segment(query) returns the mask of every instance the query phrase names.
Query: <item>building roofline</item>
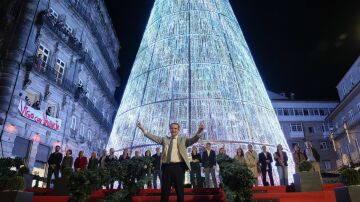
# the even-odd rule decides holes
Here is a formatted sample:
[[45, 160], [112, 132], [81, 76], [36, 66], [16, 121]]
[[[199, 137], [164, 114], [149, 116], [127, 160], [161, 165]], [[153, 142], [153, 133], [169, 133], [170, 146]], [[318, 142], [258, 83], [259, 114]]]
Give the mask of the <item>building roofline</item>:
[[357, 57], [348, 70], [343, 76], [339, 82], [337, 83], [336, 88], [337, 88], [344, 79], [344, 78], [350, 74], [350, 72], [357, 62], [359, 62], [360, 64], [360, 55], [358, 56]]
[[330, 119], [334, 118], [335, 114], [336, 114], [346, 106], [351, 100], [351, 98], [352, 98], [360, 93], [360, 82], [358, 82], [355, 86], [340, 102], [334, 109], [334, 110], [324, 119], [328, 121]]

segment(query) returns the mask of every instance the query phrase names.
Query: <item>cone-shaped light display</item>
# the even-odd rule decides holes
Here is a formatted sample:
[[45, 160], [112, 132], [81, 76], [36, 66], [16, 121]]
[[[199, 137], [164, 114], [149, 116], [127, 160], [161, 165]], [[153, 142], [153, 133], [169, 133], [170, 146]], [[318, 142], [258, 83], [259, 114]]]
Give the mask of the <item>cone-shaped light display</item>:
[[204, 136], [199, 143], [212, 142], [215, 148], [224, 146], [231, 158], [238, 147], [242, 147], [246, 151], [246, 145], [251, 142], [259, 153], [263, 144], [268, 145], [268, 151], [274, 152], [277, 144], [282, 144], [289, 157], [289, 174], [294, 172], [291, 154], [265, 88], [230, 4], [228, 0], [156, 0], [153, 8], [124, 93], [114, 124], [107, 148], [114, 148], [119, 151], [125, 148], [144, 150], [156, 147], [155, 143], [144, 137], [140, 130], [136, 129], [136, 122], [140, 121], [146, 129], [158, 135], [169, 135], [169, 123], [178, 122], [181, 126], [182, 135], [190, 136], [195, 132], [200, 121], [205, 121], [206, 129]]

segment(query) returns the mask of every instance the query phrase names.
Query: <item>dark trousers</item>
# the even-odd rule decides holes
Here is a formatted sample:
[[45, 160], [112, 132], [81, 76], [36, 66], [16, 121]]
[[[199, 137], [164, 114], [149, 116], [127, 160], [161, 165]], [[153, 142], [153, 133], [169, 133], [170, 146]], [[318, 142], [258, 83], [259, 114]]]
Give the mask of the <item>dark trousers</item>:
[[51, 179], [53, 174], [54, 174], [56, 180], [57, 179], [59, 178], [60, 169], [53, 169], [50, 167], [49, 166], [47, 177], [47, 182], [46, 187], [49, 188], [50, 188]]
[[162, 164], [162, 168], [161, 197], [161, 202], [168, 202], [171, 189], [171, 185], [173, 185], [175, 189], [177, 196], [177, 202], [183, 202], [184, 200], [184, 183], [186, 164], [183, 162], [179, 163]]
[[267, 172], [270, 180], [271, 187], [272, 186], [274, 186], [274, 182], [273, 178], [272, 169], [267, 169], [269, 170], [264, 169], [260, 170], [262, 171], [262, 180], [263, 186], [267, 186], [269, 185], [267, 181], [266, 180], [266, 174]]
[[197, 163], [192, 164], [194, 163], [191, 164], [190, 179], [191, 183], [193, 188], [202, 188], [201, 177], [201, 172], [200, 165], [201, 164]]
[[153, 185], [154, 189], [157, 189], [157, 178], [158, 176], [161, 182], [162, 177], [161, 179], [161, 171], [159, 170], [154, 170], [153, 173]]

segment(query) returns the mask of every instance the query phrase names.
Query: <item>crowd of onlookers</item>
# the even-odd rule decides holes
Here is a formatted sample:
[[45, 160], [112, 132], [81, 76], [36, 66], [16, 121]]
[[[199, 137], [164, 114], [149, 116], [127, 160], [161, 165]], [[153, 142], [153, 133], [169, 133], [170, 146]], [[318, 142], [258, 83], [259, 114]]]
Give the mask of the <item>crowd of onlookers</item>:
[[[106, 168], [114, 161], [120, 161], [131, 160], [141, 158], [150, 158], [152, 166], [146, 170], [146, 176], [153, 178], [147, 184], [147, 188], [158, 188], [157, 183], [158, 178], [161, 179], [161, 154], [160, 147], [156, 148], [155, 154], [152, 155], [148, 149], [142, 157], [139, 151], [135, 151], [135, 155], [131, 158], [130, 157], [128, 149], [124, 149], [122, 154], [118, 157], [115, 155], [115, 151], [112, 147], [109, 152], [109, 155], [105, 149], [99, 159], [97, 157], [96, 152], [92, 152], [90, 159], [84, 156], [84, 152], [80, 151], [74, 162], [71, 149], [67, 150], [64, 158], [60, 150], [60, 146], [55, 146], [55, 152], [51, 154], [48, 160], [48, 164], [47, 187], [50, 187], [50, 182], [53, 174], [57, 179], [61, 171], [67, 168], [70, 168], [76, 171], [82, 171], [86, 169], [94, 170], [100, 167]], [[274, 186], [273, 169], [273, 161], [279, 177], [279, 185], [288, 185], [288, 154], [283, 149], [282, 145], [277, 145], [276, 151], [272, 154], [267, 151], [267, 146], [263, 145], [260, 152], [255, 151], [252, 144], [248, 144], [246, 153], [241, 147], [237, 149], [233, 159], [249, 169], [253, 174], [255, 178], [255, 185], [258, 186], [258, 179], [261, 175], [263, 186]], [[217, 163], [220, 156], [227, 156], [225, 148], [221, 147], [217, 154], [212, 148], [211, 143], [206, 143], [205, 150], [201, 154], [196, 146], [192, 147], [190, 164], [191, 168], [190, 173], [190, 179], [192, 187], [206, 187], [204, 188], [218, 187], [216, 173]], [[311, 142], [305, 142], [305, 148], [302, 152], [299, 145], [294, 145], [293, 157], [295, 165], [295, 172], [299, 172], [299, 166], [302, 161], [307, 161], [311, 162], [314, 171], [320, 171], [320, 157], [317, 151], [312, 147]], [[107, 188], [114, 188], [114, 181]], [[203, 172], [205, 178], [201, 177]], [[119, 188], [122, 186], [119, 183]], [[266, 180], [269, 179], [270, 183]]]

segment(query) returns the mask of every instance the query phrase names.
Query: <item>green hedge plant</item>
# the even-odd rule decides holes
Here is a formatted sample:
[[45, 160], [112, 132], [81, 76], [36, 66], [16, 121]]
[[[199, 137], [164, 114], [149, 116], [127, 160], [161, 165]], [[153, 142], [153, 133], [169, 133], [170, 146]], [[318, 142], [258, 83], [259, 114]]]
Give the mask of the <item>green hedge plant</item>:
[[344, 169], [346, 170], [341, 171], [339, 178], [340, 178], [340, 182], [341, 182], [347, 186], [354, 185], [360, 185], [360, 175], [359, 171], [355, 170], [351, 168]]
[[313, 167], [311, 163], [312, 162], [307, 161], [304, 161], [300, 162], [299, 166], [299, 170], [301, 171], [305, 171], [306, 172], [310, 171]]
[[26, 186], [24, 178], [21, 176], [16, 176], [9, 178], [6, 184], [5, 190], [6, 188], [6, 190], [17, 191], [22, 191], [24, 190]]

